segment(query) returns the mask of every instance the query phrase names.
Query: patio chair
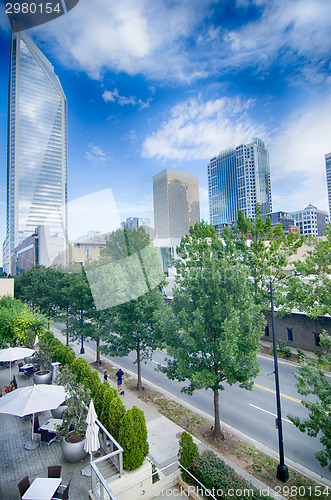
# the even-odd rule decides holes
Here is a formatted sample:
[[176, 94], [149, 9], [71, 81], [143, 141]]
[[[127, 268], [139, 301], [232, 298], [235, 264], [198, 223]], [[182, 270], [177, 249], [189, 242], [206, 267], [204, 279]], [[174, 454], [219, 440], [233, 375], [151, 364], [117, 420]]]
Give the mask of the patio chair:
[[41, 439], [42, 442], [47, 442], [49, 444], [53, 437], [53, 435], [46, 430], [42, 429], [40, 429]]
[[60, 478], [61, 476], [61, 465], [55, 465], [51, 466], [48, 466], [48, 478]]
[[68, 500], [69, 498], [69, 489], [71, 480], [69, 480], [69, 482], [67, 486], [63, 485], [60, 485], [55, 494], [56, 495], [52, 497], [52, 500]]
[[27, 476], [25, 476], [18, 484], [18, 489], [19, 489], [21, 500], [23, 496], [25, 492], [26, 492], [30, 485], [29, 477]]
[[23, 363], [21, 362], [19, 363], [18, 364], [18, 372], [24, 374], [25, 374], [25, 370], [23, 368], [22, 370]]

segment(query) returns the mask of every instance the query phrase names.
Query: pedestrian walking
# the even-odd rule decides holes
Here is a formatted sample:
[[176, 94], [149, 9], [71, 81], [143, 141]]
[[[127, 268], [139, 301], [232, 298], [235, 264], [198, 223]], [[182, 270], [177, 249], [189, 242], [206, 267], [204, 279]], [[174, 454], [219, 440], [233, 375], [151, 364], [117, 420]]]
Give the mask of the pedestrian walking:
[[106, 369], [104, 372], [104, 380], [107, 381], [108, 379], [108, 374]]
[[124, 394], [124, 391], [122, 391], [122, 378], [124, 373], [123, 372], [121, 368], [117, 371], [116, 375], [117, 377], [118, 394]]

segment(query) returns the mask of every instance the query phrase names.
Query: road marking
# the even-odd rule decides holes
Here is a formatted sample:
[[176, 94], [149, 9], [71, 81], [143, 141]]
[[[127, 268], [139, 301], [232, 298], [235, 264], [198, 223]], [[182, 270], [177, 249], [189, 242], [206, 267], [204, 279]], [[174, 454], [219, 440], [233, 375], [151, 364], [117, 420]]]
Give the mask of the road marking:
[[[298, 403], [301, 404], [302, 402], [302, 401], [298, 399], [287, 395], [282, 393], [280, 393], [280, 396]], [[272, 389], [266, 387], [258, 384], [256, 383], [254, 383], [254, 386], [272, 393], [275, 394], [276, 394], [276, 391]]]
[[[249, 406], [253, 407], [261, 411], [273, 416], [277, 418], [277, 415], [270, 412], [266, 410], [252, 404], [249, 404]], [[282, 417], [282, 420], [289, 423], [293, 424], [293, 423], [285, 418]]]
[[152, 362], [160, 366], [165, 367], [167, 366], [153, 360], [151, 360]]

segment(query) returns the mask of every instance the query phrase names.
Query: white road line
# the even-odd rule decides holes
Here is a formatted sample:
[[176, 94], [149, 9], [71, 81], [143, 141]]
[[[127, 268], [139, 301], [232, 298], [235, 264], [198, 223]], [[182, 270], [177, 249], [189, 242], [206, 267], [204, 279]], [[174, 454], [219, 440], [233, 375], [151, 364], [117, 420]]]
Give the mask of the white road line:
[[[277, 418], [277, 415], [270, 412], [266, 410], [256, 406], [252, 404], [249, 404], [249, 406], [253, 407], [261, 411], [273, 416]], [[293, 424], [292, 422], [287, 419], [286, 419], [282, 417], [282, 420], [291, 424]]]
[[153, 360], [151, 360], [152, 362], [163, 367], [166, 367], [166, 365], [164, 365]]

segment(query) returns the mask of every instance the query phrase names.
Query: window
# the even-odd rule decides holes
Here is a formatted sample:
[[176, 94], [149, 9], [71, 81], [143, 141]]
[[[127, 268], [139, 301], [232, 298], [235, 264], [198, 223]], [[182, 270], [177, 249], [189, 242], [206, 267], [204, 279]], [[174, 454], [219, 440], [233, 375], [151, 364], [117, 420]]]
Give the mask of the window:
[[266, 337], [269, 337], [269, 327], [267, 324], [265, 327], [264, 334]]
[[314, 338], [315, 346], [320, 346], [320, 334], [315, 332], [314, 333]]
[[293, 329], [291, 328], [287, 328], [287, 335], [288, 341], [293, 341]]

